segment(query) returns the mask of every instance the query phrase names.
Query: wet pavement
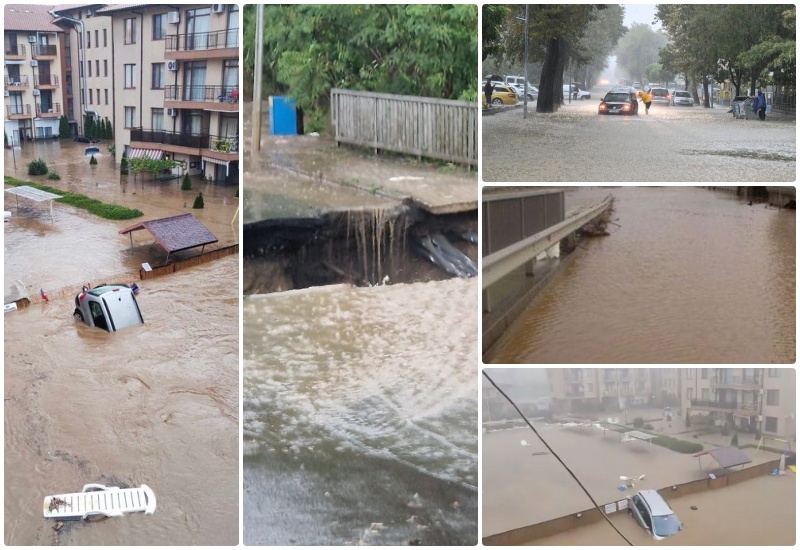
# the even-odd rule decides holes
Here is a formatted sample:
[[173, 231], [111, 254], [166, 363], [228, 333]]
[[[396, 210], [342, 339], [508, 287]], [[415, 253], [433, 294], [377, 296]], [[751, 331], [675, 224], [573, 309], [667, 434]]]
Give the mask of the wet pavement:
[[764, 182], [793, 182], [796, 178], [796, 122], [785, 117], [768, 118], [766, 122], [733, 119], [725, 107], [706, 108], [652, 105], [648, 116], [640, 102], [639, 116], [597, 115], [597, 107], [605, 90], [594, 89], [590, 100], [574, 102], [551, 114], [537, 114], [534, 105], [529, 104], [529, 118], [523, 119], [522, 107], [482, 118], [482, 179], [487, 182], [553, 182], [557, 181], [638, 182], [717, 182], [721, 181]]
[[611, 236], [590, 239], [581, 245], [485, 356], [485, 360], [498, 363], [793, 363], [796, 356], [796, 211], [780, 210], [760, 204], [748, 205], [729, 193], [689, 187], [627, 188], [574, 188], [565, 194], [566, 211], [599, 201], [610, 192], [615, 198]]
[[477, 538], [477, 393], [475, 384], [477, 280], [457, 280], [361, 288], [340, 285], [250, 297], [244, 300], [244, 544], [289, 545], [407, 545], [414, 540], [423, 545], [475, 545]]
[[[136, 221], [108, 221], [70, 206], [54, 203], [55, 223], [46, 205], [20, 200], [20, 207], [4, 225], [4, 275], [6, 296], [45, 289], [51, 299], [4, 315], [4, 441], [5, 445], [4, 524], [6, 545], [230, 545], [238, 543], [239, 463], [239, 314], [239, 258], [233, 255], [162, 278], [138, 281], [134, 274], [143, 260], [157, 264], [165, 254], [149, 235], [135, 235], [133, 253], [128, 239], [117, 232]], [[123, 183], [103, 157], [93, 170], [82, 157], [83, 144], [50, 142], [36, 144], [36, 154], [57, 167], [62, 179], [56, 182], [27, 176], [21, 160], [33, 158], [33, 147], [17, 154], [17, 172], [7, 150], [5, 172], [20, 179], [38, 181], [144, 211], [143, 220], [179, 214], [200, 189], [204, 193], [206, 209], [191, 211], [225, 244], [238, 242], [238, 233], [229, 226], [238, 205], [234, 190], [195, 182], [194, 192], [181, 192], [176, 181], [158, 182], [130, 176]], [[136, 515], [89, 523], [69, 522], [57, 532], [41, 515], [44, 496], [79, 491], [87, 483], [123, 486], [150, 485], [159, 503], [154, 516]], [[135, 282], [141, 288], [138, 300], [146, 324], [111, 334], [79, 323], [72, 317], [74, 295], [84, 283]]]

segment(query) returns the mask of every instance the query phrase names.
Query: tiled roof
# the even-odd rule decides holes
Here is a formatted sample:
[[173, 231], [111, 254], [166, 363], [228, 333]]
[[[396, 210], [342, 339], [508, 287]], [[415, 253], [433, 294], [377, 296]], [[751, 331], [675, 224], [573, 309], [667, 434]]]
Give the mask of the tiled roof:
[[218, 240], [205, 226], [190, 213], [137, 223], [118, 232], [124, 234], [144, 229], [150, 232], [159, 244], [168, 252], [175, 252], [214, 243]]
[[123, 11], [129, 9], [137, 8], [154, 7], [164, 7], [163, 5], [147, 4], [113, 4], [111, 5], [107, 5], [104, 7], [97, 10], [96, 13], [100, 14], [104, 14], [119, 11]]
[[49, 5], [44, 5], [28, 4], [24, 5], [14, 4], [7, 4], [3, 6], [4, 12], [4, 31], [29, 31], [52, 32], [60, 33], [64, 31], [52, 23], [54, 18], [47, 12], [55, 6]]

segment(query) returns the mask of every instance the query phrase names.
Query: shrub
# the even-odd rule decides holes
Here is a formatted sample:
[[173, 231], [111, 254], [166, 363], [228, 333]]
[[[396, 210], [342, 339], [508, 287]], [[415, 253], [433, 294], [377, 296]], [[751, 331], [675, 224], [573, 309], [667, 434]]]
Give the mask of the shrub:
[[98, 163], [94, 155], [92, 155], [89, 162], [90, 165], [97, 165]]
[[204, 208], [204, 201], [203, 196], [201, 191], [196, 198], [195, 198], [193, 206], [194, 209], [200, 209]]
[[4, 147], [7, 148], [9, 147], [8, 137], [7, 133], [4, 132]]
[[738, 447], [739, 444], [738, 439], [738, 433], [734, 433], [730, 446], [733, 447]]
[[650, 431], [654, 430], [654, 426], [651, 424], [645, 424], [644, 427], [645, 430], [650, 430]]
[[191, 180], [188, 174], [185, 174], [182, 181], [181, 189], [184, 190], [190, 190], [192, 189], [192, 185]]
[[651, 438], [652, 443], [669, 449], [676, 452], [687, 454], [696, 453], [702, 451], [704, 447], [702, 444], [685, 441], [666, 436], [658, 436], [652, 439]]
[[727, 424], [723, 426], [721, 431], [721, 435], [726, 436], [730, 435], [730, 431]]
[[47, 174], [46, 179], [51, 180], [59, 180], [61, 179], [59, 174], [53, 171], [52, 171]]
[[71, 130], [68, 119], [67, 119], [66, 115], [62, 115], [59, 125], [59, 138], [70, 138], [72, 133]]
[[120, 169], [121, 171], [121, 175], [128, 175], [129, 172], [128, 167], [128, 162], [127, 151], [123, 151], [123, 155], [121, 161]]
[[43, 159], [35, 159], [28, 164], [28, 175], [45, 175], [48, 173], [48, 169], [46, 163]]
[[641, 417], [636, 417], [633, 422], [633, 426], [638, 429], [643, 427], [644, 423], [644, 419]]

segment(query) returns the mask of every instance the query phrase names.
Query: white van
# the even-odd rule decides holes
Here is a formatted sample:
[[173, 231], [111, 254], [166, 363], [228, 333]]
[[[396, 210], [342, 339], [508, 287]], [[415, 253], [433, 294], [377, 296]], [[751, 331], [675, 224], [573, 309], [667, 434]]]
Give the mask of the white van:
[[[505, 76], [504, 79], [505, 83], [517, 87], [519, 91], [519, 95], [520, 99], [524, 99], [523, 94], [524, 89], [525, 85], [525, 78], [522, 76]], [[538, 89], [529, 82], [528, 83], [528, 99], [538, 99]]]
[[109, 332], [113, 332], [131, 326], [140, 325], [144, 323], [134, 292], [131, 288], [123, 284], [105, 284], [91, 289], [85, 287], [75, 296], [75, 305], [74, 316], [91, 327], [99, 327]]

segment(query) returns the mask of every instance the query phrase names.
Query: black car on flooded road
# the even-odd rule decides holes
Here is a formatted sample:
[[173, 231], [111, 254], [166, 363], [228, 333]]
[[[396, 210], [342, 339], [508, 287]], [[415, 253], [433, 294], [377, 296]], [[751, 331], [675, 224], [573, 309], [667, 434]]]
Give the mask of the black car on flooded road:
[[627, 114], [629, 115], [638, 114], [638, 101], [635, 94], [627, 89], [616, 88], [608, 92], [601, 101], [598, 108], [598, 114]]

